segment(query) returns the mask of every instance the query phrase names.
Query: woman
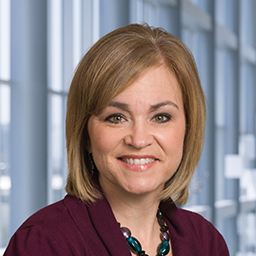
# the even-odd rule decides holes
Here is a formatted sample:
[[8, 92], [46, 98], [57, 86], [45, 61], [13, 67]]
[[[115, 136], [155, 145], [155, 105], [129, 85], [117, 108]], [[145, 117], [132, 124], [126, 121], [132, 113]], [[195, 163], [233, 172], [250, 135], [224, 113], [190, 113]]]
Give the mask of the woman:
[[63, 200], [41, 210], [28, 219], [18, 230], [11, 240], [4, 255], [117, 255], [166, 255], [183, 256], [187, 255], [220, 256], [230, 255], [222, 237], [211, 224], [198, 215], [178, 208], [175, 204], [182, 205], [187, 201], [189, 183], [200, 158], [203, 142], [206, 111], [204, 96], [193, 57], [186, 47], [178, 39], [161, 29], [135, 24], [114, 31], [99, 40], [84, 56], [77, 69], [71, 85], [68, 97], [66, 123], [66, 135], [68, 159], [68, 175], [66, 189], [68, 194]]

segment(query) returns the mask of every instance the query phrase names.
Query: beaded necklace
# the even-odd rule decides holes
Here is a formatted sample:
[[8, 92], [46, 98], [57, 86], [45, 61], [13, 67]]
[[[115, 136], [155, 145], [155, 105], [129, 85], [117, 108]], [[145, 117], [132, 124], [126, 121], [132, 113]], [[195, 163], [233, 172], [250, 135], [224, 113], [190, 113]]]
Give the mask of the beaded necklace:
[[[157, 215], [158, 222], [161, 228], [160, 227], [161, 235], [161, 241], [162, 241], [159, 245], [157, 251], [157, 256], [163, 256], [168, 254], [170, 250], [168, 228], [165, 224], [160, 209], [159, 210], [158, 208]], [[121, 230], [126, 240], [129, 247], [132, 252], [137, 253], [138, 256], [149, 256], [142, 249], [140, 242], [134, 237], [131, 236], [131, 232], [128, 228], [124, 227], [121, 227]]]

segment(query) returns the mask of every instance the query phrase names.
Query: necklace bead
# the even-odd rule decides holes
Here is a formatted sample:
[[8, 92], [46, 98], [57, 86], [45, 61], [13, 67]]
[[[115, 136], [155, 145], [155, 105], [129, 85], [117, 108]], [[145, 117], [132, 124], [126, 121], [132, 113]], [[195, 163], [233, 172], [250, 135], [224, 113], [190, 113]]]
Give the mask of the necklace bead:
[[168, 241], [161, 241], [163, 242], [159, 245], [158, 250], [158, 254], [168, 255], [166, 254], [168, 254], [170, 250], [170, 246]]
[[161, 235], [161, 240], [164, 241], [169, 241], [169, 234], [166, 232], [162, 232]]
[[138, 254], [138, 256], [147, 256], [149, 255], [145, 254], [145, 251], [140, 251]]
[[160, 231], [163, 232], [167, 232], [168, 231], [168, 227], [164, 225], [162, 226], [161, 227]]
[[[157, 256], [164, 256], [168, 254], [170, 250], [169, 237], [168, 231], [168, 227], [166, 226], [162, 216], [162, 214], [158, 208], [157, 216], [158, 222], [161, 228], [160, 227], [161, 235], [161, 241], [162, 241], [159, 245], [157, 250], [158, 252]], [[126, 240], [129, 247], [132, 252], [137, 253], [138, 256], [148, 256], [142, 249], [140, 242], [135, 238], [131, 236], [131, 231], [126, 227], [121, 227], [121, 230]]]
[[141, 249], [141, 245], [137, 239], [131, 236], [130, 237], [126, 239], [126, 240], [131, 251], [135, 252], [133, 253], [138, 253], [140, 252], [142, 248]]
[[161, 227], [165, 225], [165, 223], [162, 217], [163, 216], [159, 216], [158, 218], [158, 222]]
[[131, 236], [131, 232], [128, 228], [124, 227], [121, 227], [121, 230], [125, 238], [126, 239], [127, 239]]

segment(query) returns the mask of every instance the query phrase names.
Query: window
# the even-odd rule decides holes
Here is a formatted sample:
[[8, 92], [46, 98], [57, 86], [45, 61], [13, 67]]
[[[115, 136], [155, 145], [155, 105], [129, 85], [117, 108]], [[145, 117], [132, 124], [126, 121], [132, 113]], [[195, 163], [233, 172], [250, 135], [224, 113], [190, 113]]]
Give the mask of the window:
[[54, 202], [62, 198], [65, 193], [64, 188], [67, 173], [65, 145], [65, 112], [67, 96], [73, 73], [78, 63], [88, 48], [100, 38], [99, 29], [100, 23], [99, 14], [100, 8], [99, 1], [86, 1], [82, 0], [70, 1], [63, 1], [57, 0], [55, 1], [48, 1], [48, 18], [49, 22], [48, 29], [48, 54], [49, 58], [48, 65], [48, 102], [49, 106], [48, 111], [48, 150], [49, 154], [48, 163], [48, 203]]
[[0, 0], [0, 35], [1, 33], [0, 42], [0, 249], [6, 245], [9, 238], [9, 220], [10, 212], [9, 199], [11, 186], [10, 175], [10, 151], [9, 144], [10, 118], [10, 101], [11, 97], [10, 90], [11, 92], [10, 83], [10, 0]]

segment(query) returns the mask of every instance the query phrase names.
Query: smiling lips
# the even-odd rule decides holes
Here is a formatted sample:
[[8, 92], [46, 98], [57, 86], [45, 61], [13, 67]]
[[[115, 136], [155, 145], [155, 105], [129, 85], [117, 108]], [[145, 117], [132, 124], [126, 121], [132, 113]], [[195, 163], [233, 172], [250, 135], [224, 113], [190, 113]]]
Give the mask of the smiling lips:
[[122, 161], [129, 164], [138, 165], [142, 165], [151, 163], [157, 160], [153, 158], [121, 158]]
[[154, 156], [145, 155], [143, 156], [126, 155], [119, 158], [118, 158], [124, 166], [130, 170], [138, 172], [144, 171], [143, 172], [148, 170], [156, 164], [159, 160], [159, 159]]
[[122, 158], [122, 161], [129, 164], [133, 164], [137, 165], [142, 164], [148, 164], [153, 162], [157, 159], [149, 158], [139, 158], [141, 159], [137, 158]]

